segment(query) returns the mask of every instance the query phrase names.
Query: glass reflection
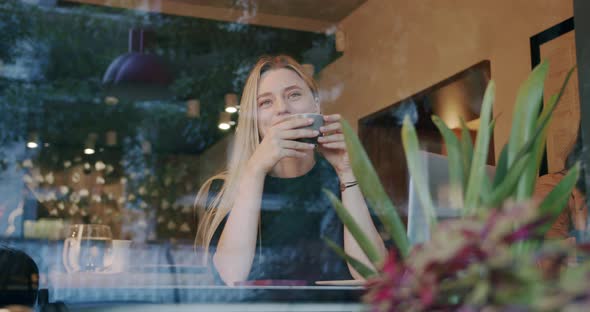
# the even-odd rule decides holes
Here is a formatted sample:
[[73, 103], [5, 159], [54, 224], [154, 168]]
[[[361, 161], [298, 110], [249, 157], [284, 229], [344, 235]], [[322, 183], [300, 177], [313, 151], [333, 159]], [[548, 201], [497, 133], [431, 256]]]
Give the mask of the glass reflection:
[[250, 1], [239, 1], [227, 9], [240, 13], [229, 19], [222, 19], [162, 14], [158, 12], [86, 4], [82, 1], [30, 1], [8, 0], [0, 4], [0, 153], [0, 241], [29, 255], [39, 268], [40, 288], [50, 288], [48, 301], [81, 302], [107, 300], [161, 300], [165, 302], [180, 300], [174, 292], [111, 291], [103, 289], [101, 277], [89, 277], [68, 273], [62, 257], [69, 227], [76, 224], [106, 225], [112, 232], [113, 258], [116, 244], [124, 244], [134, 260], [121, 271], [144, 276], [155, 286], [173, 283], [169, 274], [182, 276], [175, 283], [194, 285], [210, 284], [214, 282], [201, 257], [201, 250], [194, 251], [193, 243], [202, 212], [193, 210], [196, 193], [205, 180], [225, 166], [241, 109], [238, 104], [250, 69], [261, 55], [285, 53], [306, 64], [306, 70], [318, 72], [341, 55], [334, 49], [334, 36], [297, 27], [273, 27], [255, 22], [258, 14], [282, 9], [262, 6]]

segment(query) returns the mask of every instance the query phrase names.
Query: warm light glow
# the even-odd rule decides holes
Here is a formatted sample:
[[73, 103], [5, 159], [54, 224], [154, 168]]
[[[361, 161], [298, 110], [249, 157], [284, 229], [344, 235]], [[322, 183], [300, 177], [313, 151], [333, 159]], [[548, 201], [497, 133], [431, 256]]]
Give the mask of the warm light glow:
[[237, 112], [238, 111], [237, 106], [238, 108], [238, 98], [237, 94], [233, 93], [229, 93], [224, 96], [225, 101], [225, 112], [232, 114]]
[[221, 112], [220, 115], [219, 123], [218, 127], [223, 130], [227, 130], [231, 128], [232, 122], [231, 116], [229, 113], [225, 112]]
[[90, 148], [86, 148], [85, 150], [84, 148], [84, 153], [87, 155], [91, 155], [95, 153], [95, 150]]
[[29, 142], [28, 141], [27, 146], [28, 148], [33, 149], [38, 147], [38, 144], [35, 142], [31, 142], [33, 141]]
[[106, 96], [104, 100], [105, 104], [110, 105], [117, 105], [119, 103], [119, 99], [117, 97], [111, 96]]
[[231, 107], [227, 107], [225, 108], [225, 112], [230, 113], [232, 114], [237, 112], [238, 111], [236, 107], [232, 106]]

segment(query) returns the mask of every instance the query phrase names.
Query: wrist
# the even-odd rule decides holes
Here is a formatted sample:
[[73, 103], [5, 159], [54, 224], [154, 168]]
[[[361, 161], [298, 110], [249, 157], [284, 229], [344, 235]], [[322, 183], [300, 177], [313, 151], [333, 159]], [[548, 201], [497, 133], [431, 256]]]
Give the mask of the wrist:
[[352, 170], [353, 169], [345, 169], [347, 170], [336, 171], [338, 177], [340, 182], [343, 183], [351, 182], [356, 181], [356, 178]]
[[358, 184], [357, 180], [352, 171], [353, 170], [347, 170], [349, 171], [339, 172], [338, 174], [340, 185], [339, 185], [341, 193], [345, 191], [346, 189], [357, 186]]
[[248, 161], [248, 162], [244, 171], [248, 177], [255, 179], [259, 178], [263, 179], [266, 176], [267, 172], [262, 168], [254, 162], [252, 160]]

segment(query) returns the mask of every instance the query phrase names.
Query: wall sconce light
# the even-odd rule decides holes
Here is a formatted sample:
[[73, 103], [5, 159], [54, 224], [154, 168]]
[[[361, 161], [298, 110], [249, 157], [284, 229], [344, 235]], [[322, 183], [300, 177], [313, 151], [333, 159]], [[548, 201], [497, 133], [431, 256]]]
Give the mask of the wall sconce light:
[[232, 93], [229, 93], [225, 95], [225, 112], [232, 114], [237, 112], [238, 110], [238, 98], [236, 94]]
[[200, 117], [200, 101], [197, 99], [191, 99], [186, 102], [186, 111], [187, 117], [192, 118], [196, 118]]
[[27, 148], [33, 149], [38, 147], [39, 141], [38, 134], [35, 132], [30, 132], [28, 136], [27, 143]]
[[85, 143], [84, 150], [84, 154], [89, 155], [91, 155], [95, 153], [95, 146], [97, 138], [97, 134], [93, 133], [90, 133], [87, 138]]
[[86, 145], [84, 150], [84, 154], [89, 155], [91, 155], [95, 153], [94, 146], [88, 145]]
[[231, 116], [229, 113], [225, 112], [221, 112], [220, 116], [219, 125], [218, 124], [219, 129], [224, 130], [229, 130], [231, 127]]

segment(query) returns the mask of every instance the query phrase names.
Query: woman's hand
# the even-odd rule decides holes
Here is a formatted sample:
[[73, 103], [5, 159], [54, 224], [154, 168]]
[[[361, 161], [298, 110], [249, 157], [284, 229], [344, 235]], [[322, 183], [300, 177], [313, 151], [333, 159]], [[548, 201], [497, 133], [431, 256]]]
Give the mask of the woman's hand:
[[340, 122], [341, 118], [340, 114], [324, 115], [324, 126], [319, 129], [323, 136], [318, 137], [319, 150], [326, 159], [333, 167], [336, 172], [341, 179], [345, 175], [351, 174], [352, 170], [350, 164], [349, 158]]
[[267, 174], [282, 158], [289, 157], [301, 158], [306, 157], [305, 151], [314, 149], [314, 144], [298, 142], [294, 139], [307, 138], [312, 138], [318, 136], [319, 132], [315, 130], [305, 129], [297, 129], [309, 126], [313, 124], [313, 119], [301, 118], [290, 118], [287, 116], [273, 125], [265, 135], [262, 141], [258, 146], [249, 161], [249, 167], [262, 174]]

